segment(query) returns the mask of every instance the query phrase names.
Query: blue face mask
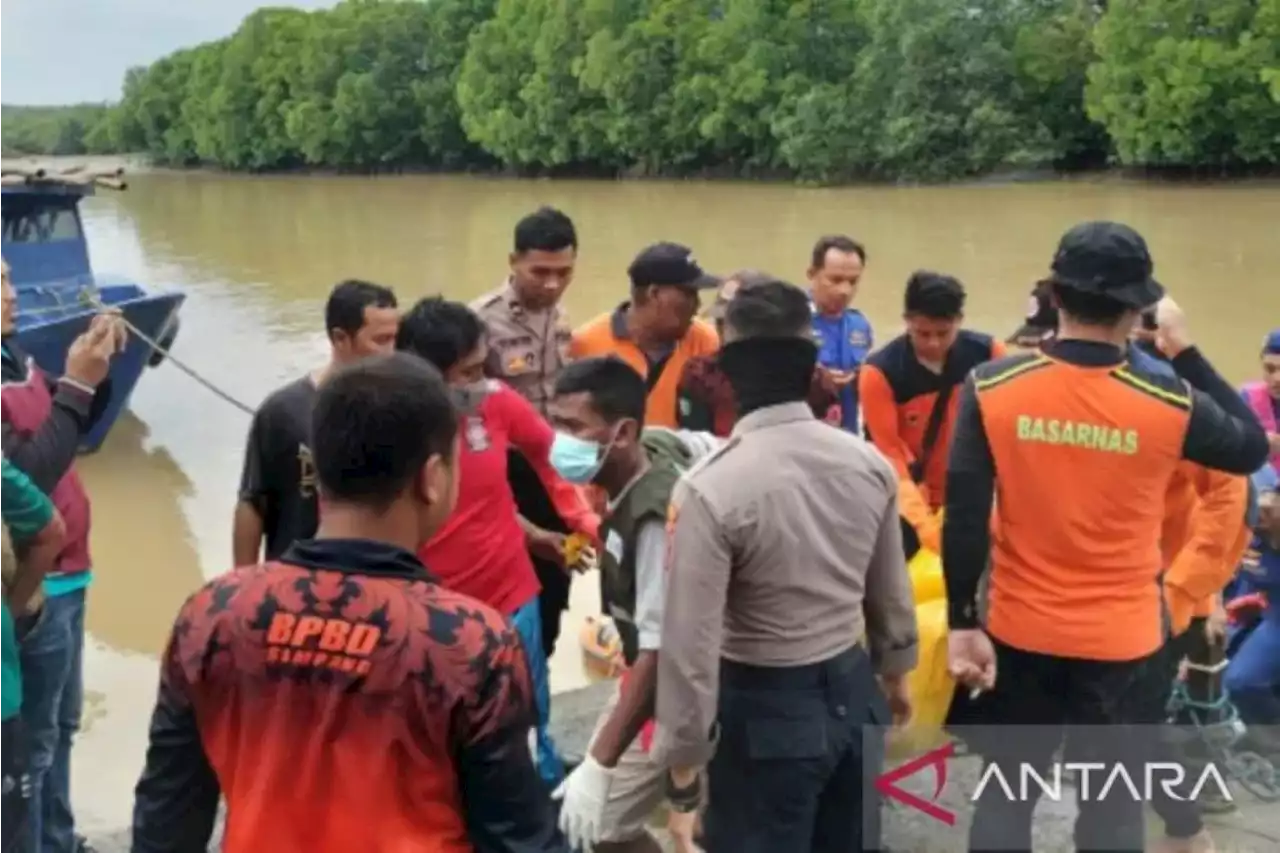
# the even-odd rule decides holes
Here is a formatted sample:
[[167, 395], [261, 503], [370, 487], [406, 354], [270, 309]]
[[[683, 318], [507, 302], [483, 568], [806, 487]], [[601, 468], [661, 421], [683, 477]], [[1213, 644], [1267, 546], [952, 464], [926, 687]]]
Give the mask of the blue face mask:
[[581, 485], [589, 484], [602, 466], [606, 450], [597, 442], [579, 438], [557, 430], [550, 453], [550, 463], [560, 476], [570, 483]]

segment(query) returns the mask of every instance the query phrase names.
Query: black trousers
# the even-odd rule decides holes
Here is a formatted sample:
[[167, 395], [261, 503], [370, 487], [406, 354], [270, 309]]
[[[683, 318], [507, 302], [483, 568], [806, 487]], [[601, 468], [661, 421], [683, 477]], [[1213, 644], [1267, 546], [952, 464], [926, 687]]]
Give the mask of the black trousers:
[[[1205, 828], [1199, 807], [1190, 797], [1202, 763], [1191, 761], [1190, 751], [1198, 745], [1188, 738], [1190, 728], [1181, 721], [1173, 721], [1157, 729], [1155, 761], [1181, 764], [1187, 772], [1186, 781], [1174, 790], [1175, 797], [1167, 794], [1163, 786], [1157, 786], [1153, 793], [1152, 808], [1164, 823], [1166, 835], [1175, 838], [1190, 838]], [[1203, 666], [1212, 663], [1212, 650], [1205, 634], [1205, 618], [1193, 619], [1186, 632], [1168, 640], [1160, 655], [1160, 659], [1151, 668], [1153, 682], [1149, 688], [1152, 701], [1156, 703], [1155, 710], [1163, 715], [1171, 697], [1179, 663], [1184, 657]], [[1213, 689], [1212, 682], [1215, 676], [1193, 670], [1188, 673], [1187, 690], [1194, 700], [1208, 702]]]
[[[540, 479], [521, 453], [512, 449], [508, 454], [508, 480], [521, 515], [535, 525], [554, 532], [569, 533], [569, 529], [556, 510]], [[553, 653], [560, 633], [562, 613], [569, 607], [570, 576], [560, 565], [531, 556], [541, 587], [539, 598], [543, 648], [548, 661]]]
[[873, 781], [882, 768], [884, 753], [883, 731], [889, 716], [865, 652], [856, 647], [824, 662], [792, 668], [767, 668], [722, 661], [718, 719], [721, 739], [708, 769], [709, 804], [704, 819], [704, 849], [709, 853], [841, 853], [880, 849], [880, 800]]
[[17, 849], [18, 840], [26, 823], [30, 793], [30, 786], [26, 766], [26, 752], [20, 715], [0, 723], [0, 762], [3, 776], [2, 817], [0, 824], [0, 851], [7, 853]]
[[[979, 795], [969, 837], [969, 851], [1032, 851], [1032, 815], [1041, 790], [1033, 783], [1020, 790], [1024, 767], [1031, 767], [1047, 779], [1055, 755], [1065, 741], [1070, 762], [1103, 762], [1109, 769], [1122, 762], [1139, 785], [1144, 776], [1141, 764], [1151, 753], [1154, 703], [1148, 698], [1153, 676], [1149, 669], [1159, 655], [1128, 662], [1097, 661], [1050, 656], [1018, 650], [993, 640], [997, 654], [997, 679], [995, 687], [979, 701], [982, 727], [966, 733], [970, 746], [983, 754], [988, 766], [994, 764], [1011, 787], [1012, 799], [999, 783], [986, 784]], [[1123, 784], [1112, 785], [1106, 798], [1099, 795], [1104, 779], [1092, 783], [1092, 796], [1085, 800], [1078, 785], [1079, 813], [1073, 834], [1078, 851], [1144, 851], [1143, 809]]]

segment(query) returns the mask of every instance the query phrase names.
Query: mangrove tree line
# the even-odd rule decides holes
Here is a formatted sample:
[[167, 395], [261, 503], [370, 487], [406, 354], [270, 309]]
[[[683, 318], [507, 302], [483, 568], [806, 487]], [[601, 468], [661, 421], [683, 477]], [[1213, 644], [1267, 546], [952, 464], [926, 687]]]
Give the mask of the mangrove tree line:
[[80, 107], [59, 126], [42, 113], [37, 131], [7, 109], [3, 128], [6, 148], [54, 152], [144, 152], [162, 164], [248, 170], [319, 168], [385, 170], [401, 168], [504, 169], [525, 173], [790, 175], [811, 182], [871, 178], [941, 179], [984, 173], [1001, 167], [1051, 164], [1066, 169], [1107, 164], [1185, 167], [1269, 166], [1280, 162], [1280, 0], [426, 0], [349, 0], [323, 12], [270, 8], [252, 13], [232, 36], [179, 51], [127, 74], [120, 103], [91, 116]]

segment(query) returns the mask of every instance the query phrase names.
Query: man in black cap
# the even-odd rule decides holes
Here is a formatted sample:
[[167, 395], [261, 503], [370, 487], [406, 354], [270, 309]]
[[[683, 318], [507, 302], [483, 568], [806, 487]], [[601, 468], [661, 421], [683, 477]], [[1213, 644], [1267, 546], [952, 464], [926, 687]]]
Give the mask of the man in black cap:
[[[962, 390], [949, 463], [942, 552], [949, 605], [949, 659], [952, 675], [968, 688], [986, 692], [979, 700], [985, 722], [999, 727], [999, 736], [969, 738], [1006, 780], [1021, 778], [1025, 766], [1047, 771], [1068, 727], [1073, 760], [1102, 763], [1104, 779], [1122, 766], [1137, 780], [1144, 772], [1133, 764], [1150, 756], [1149, 733], [1128, 730], [1135, 725], [1154, 724], [1147, 672], [1162, 645], [1160, 536], [1169, 484], [1182, 460], [1242, 475], [1255, 469], [1267, 455], [1266, 437], [1245, 406], [1190, 342], [1184, 316], [1153, 277], [1153, 261], [1141, 236], [1122, 224], [1095, 221], [1070, 229], [1060, 242], [1049, 276], [1051, 298], [1060, 315], [1057, 337], [1040, 350], [979, 365]], [[1074, 838], [1079, 849], [1144, 850], [1141, 804], [1122, 783], [1108, 786], [1111, 794], [1082, 800]], [[1011, 796], [998, 782], [983, 786], [970, 833], [970, 850], [1030, 850], [1034, 796]], [[1175, 376], [1126, 359], [1127, 341], [1141, 313], [1157, 305], [1156, 344], [1178, 372]], [[976, 589], [990, 559], [990, 605], [984, 625], [979, 622]]]
[[720, 342], [713, 326], [697, 317], [701, 291], [718, 289], [722, 279], [704, 272], [687, 246], [662, 241], [643, 250], [630, 265], [631, 298], [609, 314], [599, 316], [574, 332], [571, 353], [575, 359], [616, 354], [644, 377], [648, 388], [646, 426], [677, 428], [677, 387], [685, 365], [690, 359], [716, 352]]
[[[1247, 478], [1209, 471], [1187, 462], [1174, 478], [1166, 499], [1165, 522], [1161, 537], [1169, 633], [1163, 651], [1166, 665], [1150, 667], [1150, 696], [1157, 714], [1167, 707], [1178, 667], [1184, 659], [1194, 665], [1185, 683], [1192, 700], [1210, 704], [1220, 692], [1220, 678], [1196, 670], [1221, 661], [1220, 641], [1211, 636], [1207, 615], [1218, 595], [1205, 596], [1206, 585], [1193, 594], [1183, 588], [1186, 567], [1209, 559], [1221, 567], [1222, 577], [1213, 590], [1216, 594], [1239, 561], [1239, 550], [1247, 544], [1247, 537], [1232, 544], [1231, 528], [1240, 526], [1239, 518], [1255, 501], [1249, 494]], [[1195, 787], [1197, 768], [1203, 769], [1204, 761], [1197, 758], [1187, 768], [1190, 779], [1171, 795], [1157, 790], [1151, 806], [1166, 826], [1161, 853], [1204, 853], [1199, 845], [1207, 836], [1200, 812], [1233, 810], [1231, 802], [1215, 797], [1216, 789], [1204, 789], [1198, 801], [1190, 801], [1184, 796]], [[1005, 342], [1024, 350], [1038, 350], [1050, 344], [1058, 331], [1059, 313], [1054, 303], [1052, 278], [1036, 282], [1024, 322]], [[1144, 311], [1131, 336], [1127, 359], [1150, 369], [1173, 374], [1173, 368], [1160, 353], [1155, 343], [1156, 313], [1154, 308]], [[1184, 753], [1176, 728], [1170, 730], [1164, 758], [1177, 759]]]

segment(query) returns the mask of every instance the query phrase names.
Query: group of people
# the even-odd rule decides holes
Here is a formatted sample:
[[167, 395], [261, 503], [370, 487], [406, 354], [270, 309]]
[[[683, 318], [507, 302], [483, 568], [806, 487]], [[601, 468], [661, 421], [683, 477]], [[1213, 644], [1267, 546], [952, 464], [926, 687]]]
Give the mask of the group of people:
[[[391, 289], [357, 280], [335, 286], [325, 308], [330, 362], [269, 395], [250, 426], [233, 532], [234, 569], [201, 587], [181, 608], [166, 650], [133, 821], [134, 853], [204, 851], [225, 799], [224, 850], [661, 851], [648, 826], [663, 805], [679, 853], [879, 849], [879, 797], [871, 781], [883, 764], [886, 731], [909, 720], [919, 640], [907, 560], [920, 549], [942, 553], [949, 605], [948, 669], [959, 684], [952, 717], [1002, 734], [968, 738], [988, 762], [1047, 764], [1061, 744], [1110, 762], [1165, 755], [1156, 731], [1192, 634], [1210, 638], [1230, 582], [1241, 640], [1226, 681], [1260, 723], [1277, 707], [1277, 630], [1266, 589], [1280, 585], [1275, 474], [1251, 490], [1247, 476], [1277, 464], [1280, 331], [1263, 345], [1268, 384], [1237, 394], [1192, 345], [1183, 312], [1163, 294], [1144, 240], [1125, 225], [1087, 222], [1063, 236], [1024, 328], [1007, 341], [964, 328], [965, 287], [953, 276], [920, 270], [904, 288], [904, 332], [878, 348], [856, 298], [869, 255], [855, 239], [831, 235], [816, 241], [802, 288], [760, 271], [711, 276], [686, 246], [659, 242], [635, 256], [626, 301], [574, 330], [561, 305], [578, 257], [577, 231], [565, 213], [544, 207], [516, 224], [507, 280], [470, 305], [432, 296], [403, 311]], [[65, 770], [79, 715], [89, 505], [70, 462], [114, 353], [126, 342], [118, 319], [103, 314], [70, 349], [66, 375], [51, 383], [11, 343], [13, 297], [5, 279], [4, 518], [18, 556], [5, 562], [5, 769], [26, 743], [28, 786], [6, 787], [5, 840], [21, 824], [25, 852], [76, 851]], [[621, 640], [622, 673], [580, 763], [567, 769], [549, 733], [548, 671], [573, 578], [591, 570]], [[1076, 844], [1088, 849], [1144, 850], [1140, 806], [1114, 798], [1082, 803]], [[1031, 849], [1031, 810], [993, 790], [979, 800], [969, 849]], [[1171, 797], [1164, 812], [1169, 851], [1211, 851], [1196, 805]], [[11, 703], [11, 672], [22, 689], [21, 709]]]

